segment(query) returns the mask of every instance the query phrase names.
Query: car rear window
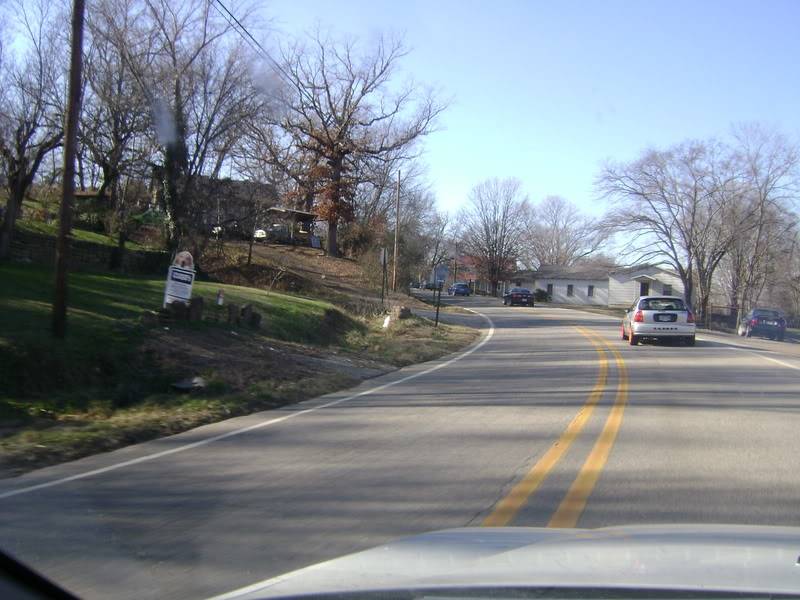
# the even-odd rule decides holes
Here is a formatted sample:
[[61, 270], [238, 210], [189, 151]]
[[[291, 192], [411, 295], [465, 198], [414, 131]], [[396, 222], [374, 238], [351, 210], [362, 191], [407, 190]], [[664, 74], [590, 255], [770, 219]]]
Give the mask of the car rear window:
[[753, 314], [756, 317], [762, 317], [766, 318], [777, 319], [781, 317], [777, 311], [767, 310], [755, 310]]
[[513, 288], [511, 291], [511, 293], [529, 293], [531, 292], [527, 289], [523, 288]]
[[684, 303], [681, 299], [671, 298], [650, 298], [650, 299], [641, 300], [639, 308], [642, 310], [666, 310], [685, 311], [686, 307]]

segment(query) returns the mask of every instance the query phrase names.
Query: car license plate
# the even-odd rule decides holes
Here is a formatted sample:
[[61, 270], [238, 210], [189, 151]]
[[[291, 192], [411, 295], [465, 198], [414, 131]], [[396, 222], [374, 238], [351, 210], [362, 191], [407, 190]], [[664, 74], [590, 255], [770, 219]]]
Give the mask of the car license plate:
[[677, 316], [673, 314], [656, 314], [655, 317], [655, 321], [660, 322], [673, 322], [676, 320]]
[[772, 326], [776, 326], [777, 324], [777, 322], [775, 321], [765, 321], [764, 323], [767, 325]]

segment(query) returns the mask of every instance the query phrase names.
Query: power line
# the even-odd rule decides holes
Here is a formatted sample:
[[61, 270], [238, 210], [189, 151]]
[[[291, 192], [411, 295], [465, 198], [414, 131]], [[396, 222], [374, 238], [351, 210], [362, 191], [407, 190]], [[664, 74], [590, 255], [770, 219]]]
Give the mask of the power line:
[[[255, 45], [254, 49], [258, 50], [265, 59], [274, 64], [275, 62], [268, 53], [258, 41], [241, 22], [225, 5], [221, 0], [213, 0], [212, 4], [219, 5], [215, 7], [226, 20], [232, 28], [236, 30], [245, 41], [251, 46]], [[231, 23], [231, 18], [235, 24]]]

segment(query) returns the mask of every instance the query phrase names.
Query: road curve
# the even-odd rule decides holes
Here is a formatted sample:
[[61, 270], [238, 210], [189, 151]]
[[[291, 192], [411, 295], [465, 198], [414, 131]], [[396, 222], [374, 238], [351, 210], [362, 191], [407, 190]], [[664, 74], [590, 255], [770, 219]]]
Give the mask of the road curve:
[[441, 319], [472, 323], [486, 330], [483, 341], [465, 353], [399, 371], [342, 392], [290, 407], [229, 420], [163, 439], [0, 481], [0, 546], [85, 598], [194, 598], [214, 595], [342, 554], [370, 547], [400, 536], [465, 525], [597, 526], [648, 523], [739, 523], [799, 525], [800, 478], [796, 477], [800, 419], [800, 355], [740, 339], [701, 334], [696, 348], [647, 344], [633, 348], [620, 341], [617, 320], [568, 309], [501, 307], [495, 299], [454, 299], [486, 316], [444, 313]]

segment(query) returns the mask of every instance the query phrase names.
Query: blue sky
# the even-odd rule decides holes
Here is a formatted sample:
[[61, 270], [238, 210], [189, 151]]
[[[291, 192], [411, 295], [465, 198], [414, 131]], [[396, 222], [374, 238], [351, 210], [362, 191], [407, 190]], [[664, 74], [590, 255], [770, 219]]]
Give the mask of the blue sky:
[[354, 35], [366, 42], [376, 33], [403, 34], [411, 52], [401, 65], [405, 75], [434, 88], [453, 102], [440, 121], [441, 129], [425, 141], [429, 178], [441, 208], [454, 211], [464, 202], [471, 187], [489, 176], [517, 176], [534, 202], [548, 195], [562, 195], [591, 213], [603, 210], [592, 186], [604, 160], [630, 160], [648, 146], [663, 147], [689, 138], [724, 137], [733, 123], [756, 121], [772, 126], [797, 139], [800, 126], [800, 1], [635, 2], [505, 1], [272, 0], [261, 9], [279, 31], [293, 36], [318, 25], [336, 35]]

